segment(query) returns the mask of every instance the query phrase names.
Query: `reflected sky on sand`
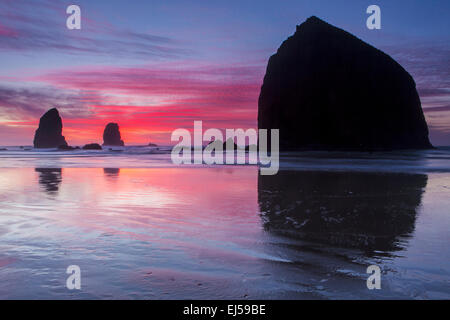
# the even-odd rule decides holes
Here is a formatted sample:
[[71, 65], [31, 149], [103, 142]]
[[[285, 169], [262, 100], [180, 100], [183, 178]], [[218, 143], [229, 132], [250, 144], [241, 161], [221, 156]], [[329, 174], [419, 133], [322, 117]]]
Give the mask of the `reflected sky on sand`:
[[[417, 298], [450, 298], [449, 285], [450, 256], [448, 246], [450, 177], [448, 173], [411, 174], [391, 172], [344, 172], [283, 170], [274, 176], [260, 176], [256, 166], [219, 166], [215, 167], [122, 168], [65, 168], [61, 169], [0, 168], [0, 298], [75, 298], [208, 299], [213, 298], [260, 299], [346, 298], [350, 299]], [[376, 263], [383, 269], [382, 290], [372, 291], [366, 288], [366, 267]], [[82, 273], [82, 291], [70, 291], [65, 288], [66, 268], [71, 264], [79, 265]]]

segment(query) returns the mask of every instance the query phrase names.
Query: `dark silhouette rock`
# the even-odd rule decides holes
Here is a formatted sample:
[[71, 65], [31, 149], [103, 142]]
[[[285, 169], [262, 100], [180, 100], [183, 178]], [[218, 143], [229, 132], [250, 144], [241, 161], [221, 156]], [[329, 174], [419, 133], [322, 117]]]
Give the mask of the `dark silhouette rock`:
[[77, 149], [77, 147], [74, 147], [66, 145], [60, 145], [59, 147], [58, 145], [58, 150], [67, 151], [72, 151]]
[[327, 150], [341, 149], [360, 150], [424, 149], [432, 147], [428, 138], [428, 128], [422, 111], [421, 104], [413, 78], [403, 67], [386, 54], [345, 31], [335, 27], [315, 17], [311, 17], [297, 27], [295, 34], [282, 43], [276, 54], [270, 57], [260, 94], [258, 110], [258, 129], [280, 129], [280, 150], [318, 149]]
[[124, 143], [122, 139], [121, 141], [121, 136], [118, 124], [116, 123], [108, 123], [104, 130], [103, 137], [104, 142], [103, 145], [106, 146], [124, 146]]
[[[224, 142], [223, 143], [221, 142], [223, 141], [219, 140], [219, 143], [222, 143], [222, 148], [224, 149], [222, 150], [226, 150], [227, 148], [227, 141], [232, 141], [233, 150], [242, 149], [248, 150], [248, 146], [246, 146], [243, 148], [240, 147], [234, 142], [232, 138], [229, 138], [228, 140]], [[216, 141], [214, 140], [212, 141], [207, 145], [211, 145], [214, 142]]]
[[81, 148], [84, 150], [102, 150], [102, 148], [99, 144], [95, 143], [90, 143], [92, 144], [87, 144]]
[[149, 143], [148, 146], [151, 147], [157, 147], [157, 144], [151, 143]]
[[232, 138], [230, 138], [224, 142], [223, 143], [223, 150], [226, 150], [227, 148], [227, 143], [229, 140], [232, 144], [233, 148], [233, 150], [237, 150], [238, 148], [237, 144], [234, 142]]
[[54, 108], [47, 111], [40, 119], [39, 126], [35, 133], [34, 140], [34, 148], [55, 148], [61, 146], [67, 146], [67, 142], [62, 134], [62, 121], [56, 108]]

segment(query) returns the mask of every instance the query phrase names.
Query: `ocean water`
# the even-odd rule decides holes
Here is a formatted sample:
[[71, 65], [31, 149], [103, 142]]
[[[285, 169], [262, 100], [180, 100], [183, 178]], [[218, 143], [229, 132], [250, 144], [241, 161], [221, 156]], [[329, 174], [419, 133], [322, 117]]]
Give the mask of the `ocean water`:
[[[192, 165], [174, 166], [167, 148], [129, 147], [100, 151], [78, 151], [34, 150], [30, 147], [8, 147], [0, 153], [0, 299], [450, 299], [450, 147], [435, 150], [376, 153], [310, 152], [282, 154], [280, 171], [275, 176], [262, 176], [255, 165], [226, 165], [220, 166]], [[66, 289], [68, 265], [79, 265], [81, 272], [81, 290]], [[380, 290], [368, 290], [366, 282], [369, 265], [377, 265], [382, 269]]]

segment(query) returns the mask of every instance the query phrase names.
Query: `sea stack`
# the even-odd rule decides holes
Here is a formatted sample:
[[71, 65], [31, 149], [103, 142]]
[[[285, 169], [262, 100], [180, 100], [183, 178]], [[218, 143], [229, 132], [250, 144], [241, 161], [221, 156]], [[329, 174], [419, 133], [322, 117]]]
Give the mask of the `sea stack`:
[[62, 121], [58, 111], [56, 108], [52, 108], [45, 113], [40, 119], [38, 128], [35, 133], [33, 144], [34, 144], [34, 148], [50, 148], [63, 147], [68, 146], [64, 136], [62, 134]]
[[258, 129], [280, 129], [280, 150], [356, 150], [365, 151], [407, 149], [424, 149], [432, 147], [428, 138], [428, 130], [414, 80], [402, 66], [386, 54], [345, 31], [329, 24], [316, 17], [311, 17], [297, 27], [295, 34], [283, 42], [276, 54], [270, 57], [259, 98], [258, 107]]
[[124, 143], [122, 139], [121, 141], [121, 136], [118, 124], [116, 123], [108, 123], [104, 130], [103, 137], [104, 142], [103, 145], [106, 146], [124, 146]]
[[81, 148], [84, 150], [102, 150], [102, 148], [99, 144], [95, 143], [89, 143], [91, 144], [87, 144]]

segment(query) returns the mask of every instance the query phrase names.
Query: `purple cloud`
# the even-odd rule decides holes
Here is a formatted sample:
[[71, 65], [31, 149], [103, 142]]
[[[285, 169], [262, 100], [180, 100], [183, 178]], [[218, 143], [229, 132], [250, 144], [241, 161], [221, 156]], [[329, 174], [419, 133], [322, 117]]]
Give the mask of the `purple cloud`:
[[98, 23], [89, 18], [89, 12], [83, 13], [83, 19], [82, 30], [67, 30], [65, 23], [67, 17], [64, 4], [56, 6], [54, 2], [43, 1], [31, 7], [29, 2], [19, 1], [5, 1], [0, 4], [0, 39], [0, 51], [20, 51], [24, 52], [49, 51], [72, 55], [91, 54], [128, 58], [132, 57], [143, 58], [153, 57], [162, 58], [175, 58], [192, 54], [192, 50], [181, 47], [181, 42], [167, 37], [121, 29], [115, 27], [107, 23]]
[[[92, 93], [85, 93], [77, 91], [63, 90], [49, 87], [29, 88], [17, 88], [5, 86], [0, 86], [0, 117], [11, 121], [36, 120], [47, 110], [54, 107], [64, 110], [65, 114], [70, 115], [75, 115], [80, 118], [89, 116], [90, 112], [88, 107], [88, 103], [92, 98]], [[100, 98], [96, 97], [97, 102]]]

